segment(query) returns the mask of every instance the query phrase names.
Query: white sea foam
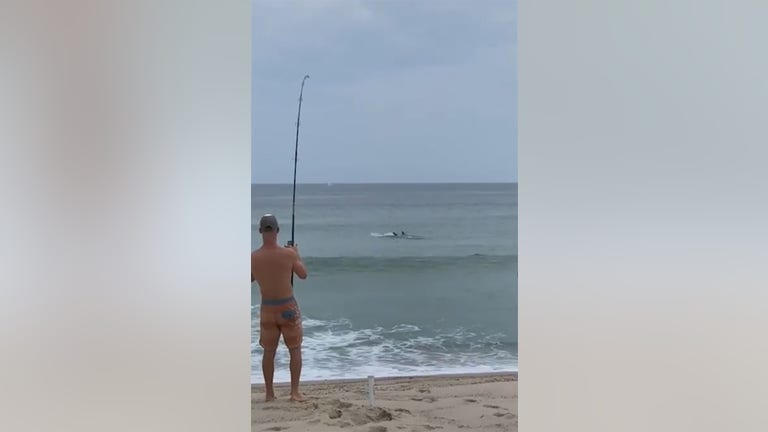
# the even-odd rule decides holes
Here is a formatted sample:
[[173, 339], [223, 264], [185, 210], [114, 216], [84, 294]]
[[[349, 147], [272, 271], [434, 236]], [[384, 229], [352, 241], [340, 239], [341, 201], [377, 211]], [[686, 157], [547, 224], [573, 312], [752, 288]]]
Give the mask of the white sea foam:
[[[370, 375], [383, 377], [394, 376], [436, 374], [496, 372], [517, 370], [517, 346], [504, 341], [504, 336], [500, 334], [485, 335], [481, 336], [471, 331], [459, 328], [435, 333], [425, 331], [417, 326], [409, 324], [399, 324], [390, 328], [381, 327], [354, 329], [347, 319], [326, 321], [305, 317], [303, 321], [305, 332], [303, 347], [303, 379], [311, 380], [355, 378]], [[281, 382], [289, 380], [288, 353], [282, 345], [277, 352], [275, 380]], [[258, 344], [258, 332], [256, 329], [252, 346], [252, 382], [258, 383], [262, 382], [260, 363], [262, 351]]]

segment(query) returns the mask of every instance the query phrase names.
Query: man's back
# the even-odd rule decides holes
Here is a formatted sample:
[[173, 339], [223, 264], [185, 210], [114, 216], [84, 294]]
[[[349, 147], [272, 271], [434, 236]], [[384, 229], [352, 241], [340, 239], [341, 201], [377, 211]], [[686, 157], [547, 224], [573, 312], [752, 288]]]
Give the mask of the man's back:
[[251, 256], [252, 264], [252, 277], [259, 285], [262, 299], [267, 300], [280, 299], [289, 297], [293, 295], [293, 291], [291, 281], [291, 275], [294, 268], [294, 264], [297, 260], [297, 254], [290, 248], [261, 246], [261, 248], [253, 252]]

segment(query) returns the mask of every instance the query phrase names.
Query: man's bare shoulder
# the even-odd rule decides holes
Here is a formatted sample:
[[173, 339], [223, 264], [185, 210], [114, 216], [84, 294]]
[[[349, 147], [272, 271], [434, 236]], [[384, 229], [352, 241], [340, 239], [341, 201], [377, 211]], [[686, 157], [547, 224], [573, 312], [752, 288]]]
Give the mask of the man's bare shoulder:
[[282, 247], [266, 248], [263, 247], [256, 250], [252, 251], [251, 257], [253, 258], [265, 257], [269, 256], [274, 257], [276, 256], [281, 257], [294, 257], [297, 255], [295, 251], [289, 248]]

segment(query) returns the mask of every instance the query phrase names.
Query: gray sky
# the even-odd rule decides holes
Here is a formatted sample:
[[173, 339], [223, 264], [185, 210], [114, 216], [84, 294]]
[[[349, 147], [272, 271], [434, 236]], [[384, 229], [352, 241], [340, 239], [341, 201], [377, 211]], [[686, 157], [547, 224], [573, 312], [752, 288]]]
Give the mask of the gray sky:
[[306, 73], [311, 76], [305, 85], [299, 146], [298, 182], [496, 182], [517, 181], [517, 1], [478, 0], [363, 1], [359, 0], [253, 0], [253, 156], [252, 178], [254, 183], [290, 183], [292, 179], [296, 113], [301, 80]]

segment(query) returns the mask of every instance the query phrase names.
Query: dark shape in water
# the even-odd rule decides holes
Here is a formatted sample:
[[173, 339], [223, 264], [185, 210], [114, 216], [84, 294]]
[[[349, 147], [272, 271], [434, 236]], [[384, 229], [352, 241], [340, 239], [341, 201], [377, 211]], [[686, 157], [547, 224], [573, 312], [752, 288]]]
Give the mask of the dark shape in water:
[[399, 239], [418, 240], [425, 238], [422, 236], [415, 235], [404, 233], [406, 234], [399, 234], [395, 232], [378, 233], [372, 232], [371, 236], [379, 238], [388, 238], [390, 239], [395, 238]]

